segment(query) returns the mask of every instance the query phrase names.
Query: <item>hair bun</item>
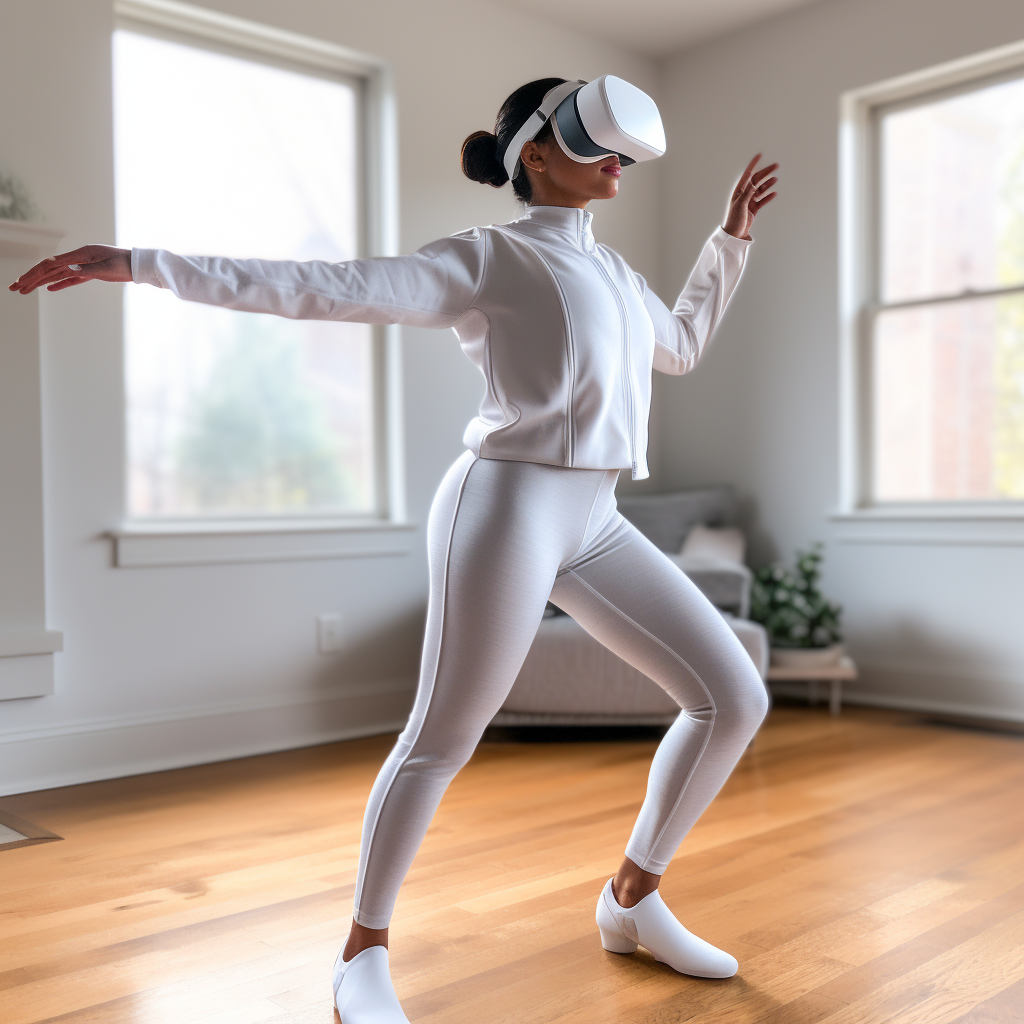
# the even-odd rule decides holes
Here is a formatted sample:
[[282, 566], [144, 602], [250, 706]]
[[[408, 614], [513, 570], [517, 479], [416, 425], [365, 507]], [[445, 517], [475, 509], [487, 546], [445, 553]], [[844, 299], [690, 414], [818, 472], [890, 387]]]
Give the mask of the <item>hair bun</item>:
[[463, 173], [471, 180], [497, 187], [503, 186], [509, 179], [504, 167], [498, 158], [498, 140], [495, 134], [485, 131], [478, 131], [469, 135], [462, 144], [461, 163]]

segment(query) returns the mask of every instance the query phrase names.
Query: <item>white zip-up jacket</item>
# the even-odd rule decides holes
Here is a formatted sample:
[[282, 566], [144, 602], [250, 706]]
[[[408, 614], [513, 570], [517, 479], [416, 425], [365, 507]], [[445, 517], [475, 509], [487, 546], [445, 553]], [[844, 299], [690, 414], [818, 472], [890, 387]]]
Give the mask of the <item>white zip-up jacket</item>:
[[428, 244], [409, 256], [358, 259], [340, 263], [250, 260], [176, 255], [165, 250], [133, 249], [133, 280], [169, 289], [182, 299], [300, 319], [321, 319], [454, 329], [464, 350], [484, 376], [485, 392], [478, 415], [469, 424], [463, 441], [479, 457], [591, 469], [630, 469], [635, 479], [648, 477], [646, 457], [652, 369], [679, 375], [693, 368], [705, 348], [741, 275], [749, 242], [715, 229], [671, 312], [616, 252], [594, 241], [589, 210], [534, 205], [512, 223], [470, 229]]

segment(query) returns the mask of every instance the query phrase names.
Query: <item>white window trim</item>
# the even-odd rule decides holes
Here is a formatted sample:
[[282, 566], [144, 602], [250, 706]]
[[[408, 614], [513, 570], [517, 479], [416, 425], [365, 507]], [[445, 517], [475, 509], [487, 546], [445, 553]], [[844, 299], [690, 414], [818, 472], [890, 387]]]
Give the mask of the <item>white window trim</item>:
[[[270, 516], [247, 519], [127, 520], [108, 532], [115, 545], [115, 565], [124, 566], [197, 564], [403, 554], [411, 550], [413, 525], [406, 521], [400, 333], [396, 324], [373, 328], [374, 341], [378, 514], [374, 517], [313, 516], [289, 518]], [[390, 256], [398, 252], [397, 124], [392, 70], [385, 61], [346, 47], [173, 0], [113, 0], [116, 27], [156, 30], [174, 36], [199, 39], [303, 66], [359, 78], [365, 88], [364, 175], [367, 204], [365, 230], [366, 256]]]
[[847, 525], [841, 538], [855, 543], [1024, 544], [1024, 502], [1002, 500], [982, 501], [874, 502], [870, 490], [871, 463], [870, 338], [876, 194], [873, 114], [877, 108], [998, 75], [1024, 70], [1024, 41], [988, 51], [844, 93], [840, 98], [839, 174], [839, 315], [840, 319], [839, 386], [840, 485], [839, 508], [829, 519]]

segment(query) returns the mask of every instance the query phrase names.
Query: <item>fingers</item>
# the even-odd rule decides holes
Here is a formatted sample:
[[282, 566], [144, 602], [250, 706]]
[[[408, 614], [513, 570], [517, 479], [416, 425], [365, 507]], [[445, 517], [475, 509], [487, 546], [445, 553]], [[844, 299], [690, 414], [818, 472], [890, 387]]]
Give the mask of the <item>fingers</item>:
[[748, 164], [741, 175], [740, 181], [744, 183], [750, 178], [762, 156], [762, 153], [757, 153]]
[[772, 192], [760, 198], [755, 198], [750, 201], [748, 207], [751, 217], [755, 217], [761, 208], [777, 196], [777, 192]]
[[49, 257], [34, 266], [9, 286], [10, 291], [20, 291], [24, 294], [31, 290], [36, 286], [36, 282], [56, 266], [56, 257]]
[[741, 196], [746, 189], [754, 169], [762, 154], [758, 153], [754, 157], [748, 164], [740, 176], [733, 193], [734, 198]]
[[33, 268], [10, 286], [10, 290], [19, 292], [23, 294], [28, 294], [38, 288], [64, 278], [74, 273], [65, 266], [54, 263], [47, 262]]
[[60, 276], [66, 276], [68, 272], [67, 268], [69, 263], [87, 261], [80, 251], [76, 250], [62, 255], [49, 257], [35, 265], [10, 286], [9, 290], [18, 291], [22, 294], [27, 294], [44, 284], [48, 283]]
[[92, 280], [87, 276], [78, 276], [76, 275], [47, 286], [47, 291], [54, 292]]
[[113, 250], [109, 247], [100, 245], [87, 245], [43, 260], [31, 268], [16, 281], [9, 286], [9, 290], [27, 294], [39, 287], [50, 284], [55, 280], [68, 275], [70, 264], [83, 267], [93, 263], [101, 262], [108, 258]]
[[766, 176], [778, 169], [779, 165], [777, 162], [757, 170], [752, 176], [752, 179], [756, 184], [761, 182]]
[[772, 178], [764, 181], [756, 187], [754, 194], [756, 196], [763, 194], [773, 187], [778, 182], [778, 178], [773, 176]]

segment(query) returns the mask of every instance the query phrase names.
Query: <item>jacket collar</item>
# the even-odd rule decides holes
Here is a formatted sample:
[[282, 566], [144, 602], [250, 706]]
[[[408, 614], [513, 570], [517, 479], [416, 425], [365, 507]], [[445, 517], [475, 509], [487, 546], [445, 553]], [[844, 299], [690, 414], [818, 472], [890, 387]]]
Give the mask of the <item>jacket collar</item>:
[[541, 236], [556, 236], [588, 251], [594, 249], [595, 241], [591, 228], [593, 217], [590, 211], [569, 207], [535, 205], [526, 207], [524, 214], [510, 224], [515, 227], [527, 229], [529, 233]]

